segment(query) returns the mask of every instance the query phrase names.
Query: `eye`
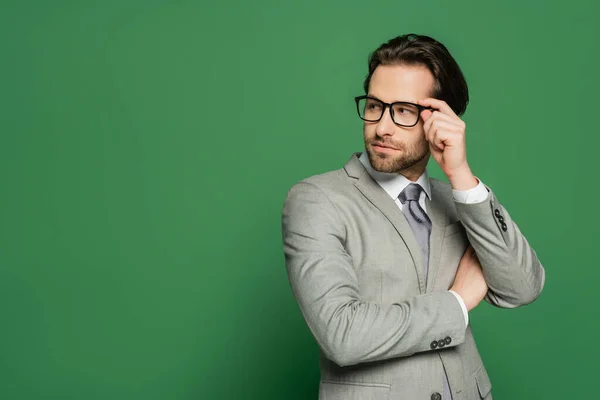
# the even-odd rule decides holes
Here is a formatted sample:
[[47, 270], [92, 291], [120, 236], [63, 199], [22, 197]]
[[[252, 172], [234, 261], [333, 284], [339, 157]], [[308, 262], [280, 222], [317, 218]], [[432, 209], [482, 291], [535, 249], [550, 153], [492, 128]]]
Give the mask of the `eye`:
[[370, 101], [368, 102], [367, 103], [366, 108], [369, 110], [378, 110], [382, 107], [381, 106], [378, 102]]
[[418, 112], [417, 108], [409, 104], [396, 104], [394, 107], [394, 113], [399, 116], [404, 115], [408, 116], [409, 115], [413, 115], [417, 113], [419, 113]]

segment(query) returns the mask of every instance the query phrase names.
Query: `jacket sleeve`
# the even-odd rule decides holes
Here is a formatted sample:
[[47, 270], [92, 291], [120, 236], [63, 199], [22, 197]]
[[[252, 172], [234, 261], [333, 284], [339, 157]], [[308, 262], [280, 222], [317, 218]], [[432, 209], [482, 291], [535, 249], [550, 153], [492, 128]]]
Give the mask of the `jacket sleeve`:
[[282, 216], [282, 236], [287, 272], [290, 284], [303, 316], [309, 328], [325, 355], [338, 365], [343, 366], [398, 357], [406, 357], [416, 353], [439, 348], [440, 342], [444, 339], [443, 347], [456, 346], [464, 341], [466, 332], [463, 312], [457, 299], [449, 291], [423, 294], [394, 304], [381, 304], [364, 301], [361, 297], [354, 263], [345, 248], [345, 226], [335, 206], [323, 190], [311, 183], [303, 181], [291, 188], [285, 200]]
[[507, 211], [499, 202], [492, 190], [486, 186], [488, 193], [487, 199], [479, 203], [469, 204], [455, 202], [459, 217], [466, 231], [469, 241], [475, 250], [483, 269], [484, 276], [489, 288], [485, 300], [491, 304], [503, 308], [513, 308], [531, 303], [541, 294], [545, 281], [545, 271], [536, 254]]

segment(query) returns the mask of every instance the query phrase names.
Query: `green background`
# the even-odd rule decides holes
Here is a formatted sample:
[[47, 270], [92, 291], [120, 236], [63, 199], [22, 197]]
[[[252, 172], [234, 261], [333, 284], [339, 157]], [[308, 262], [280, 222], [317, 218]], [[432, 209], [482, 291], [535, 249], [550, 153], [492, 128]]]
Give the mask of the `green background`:
[[[469, 160], [474, 173], [492, 187], [537, 252], [548, 274], [545, 290], [534, 304], [517, 310], [501, 310], [484, 303], [471, 313], [473, 328], [491, 379], [495, 399], [582, 399], [594, 394], [600, 354], [597, 287], [600, 276], [596, 254], [598, 121], [599, 7], [595, 1], [545, 2], [462, 2], [274, 1], [24, 1], [0, 1], [0, 399], [316, 399], [318, 384], [317, 348], [299, 312], [288, 285], [281, 244], [280, 217], [285, 193], [297, 180], [343, 166], [352, 152], [362, 150], [362, 130], [351, 97], [361, 94], [368, 53], [389, 38], [409, 31], [431, 35], [446, 44], [464, 70], [472, 97], [466, 116]], [[440, 169], [430, 163], [432, 174], [443, 179]]]

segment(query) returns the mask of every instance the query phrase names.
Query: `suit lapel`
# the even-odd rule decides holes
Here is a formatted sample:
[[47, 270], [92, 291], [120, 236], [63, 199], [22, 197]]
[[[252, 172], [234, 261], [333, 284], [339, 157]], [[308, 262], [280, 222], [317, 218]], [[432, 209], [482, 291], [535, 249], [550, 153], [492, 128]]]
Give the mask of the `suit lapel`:
[[432, 229], [430, 238], [429, 253], [429, 265], [427, 281], [427, 293], [433, 290], [435, 281], [440, 265], [440, 261], [445, 228], [448, 223], [448, 216], [444, 209], [442, 195], [436, 188], [433, 182], [430, 179], [432, 194], [431, 202], [428, 198], [426, 202], [427, 213], [432, 222]]
[[345, 169], [350, 176], [356, 178], [355, 186], [374, 206], [378, 208], [394, 227], [404, 242], [408, 249], [414, 264], [419, 283], [419, 288], [421, 293], [426, 293], [426, 283], [424, 275], [423, 258], [421, 249], [417, 242], [410, 226], [404, 215], [395, 203], [385, 191], [371, 176], [357, 158], [358, 153], [354, 155], [346, 165]]

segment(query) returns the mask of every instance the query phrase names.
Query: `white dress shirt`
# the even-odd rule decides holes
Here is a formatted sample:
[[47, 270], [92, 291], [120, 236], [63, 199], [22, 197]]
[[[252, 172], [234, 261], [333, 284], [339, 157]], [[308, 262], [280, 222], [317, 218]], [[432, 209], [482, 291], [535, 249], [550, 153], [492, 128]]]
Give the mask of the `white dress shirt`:
[[[401, 192], [412, 182], [401, 174], [380, 172], [375, 170], [370, 163], [367, 153], [363, 151], [359, 159], [373, 178], [388, 194], [395, 202], [401, 211], [403, 206], [398, 197]], [[461, 191], [452, 189], [454, 201], [470, 204], [485, 201], [488, 196], [488, 190], [478, 178], [478, 185], [471, 189]], [[426, 202], [426, 196], [431, 200], [431, 189], [427, 168], [422, 175], [414, 183], [420, 184], [424, 190], [420, 193], [419, 204], [427, 213]], [[465, 316], [465, 326], [468, 326], [468, 312], [465, 303], [458, 293], [451, 290], [450, 291], [458, 300]]]

